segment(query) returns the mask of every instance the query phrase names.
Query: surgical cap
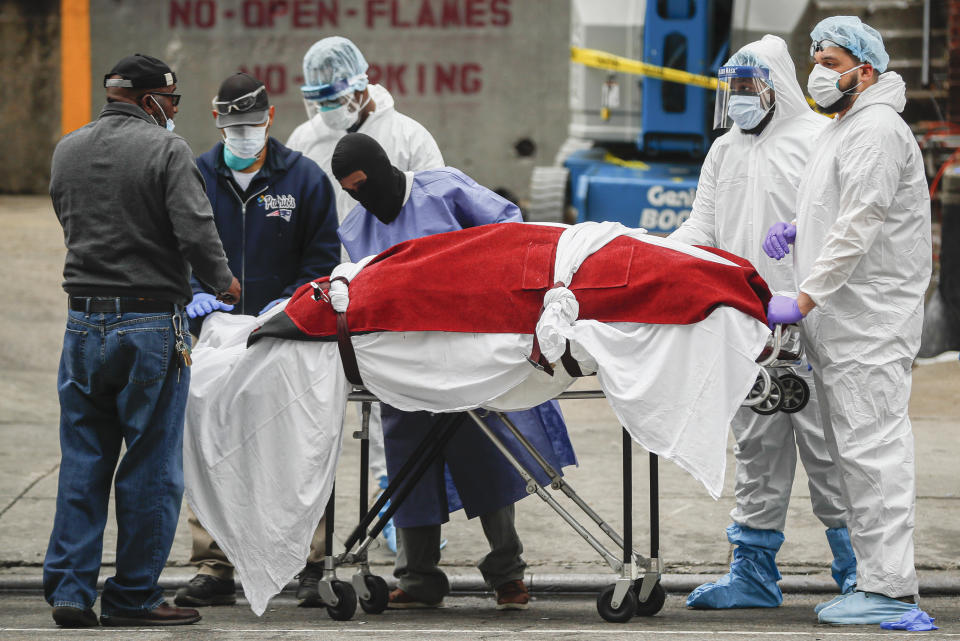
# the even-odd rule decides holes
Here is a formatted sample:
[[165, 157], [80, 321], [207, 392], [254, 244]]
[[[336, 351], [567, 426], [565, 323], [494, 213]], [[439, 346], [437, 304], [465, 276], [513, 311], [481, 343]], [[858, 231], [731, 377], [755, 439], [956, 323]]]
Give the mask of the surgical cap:
[[352, 91], [361, 91], [366, 88], [368, 83], [366, 75], [368, 64], [363, 55], [353, 42], [346, 38], [338, 36], [333, 36], [318, 41], [308, 50], [303, 60], [304, 81], [306, 85], [318, 87], [345, 81], [345, 89], [327, 97], [331, 99]]
[[760, 68], [768, 72], [767, 84], [773, 89], [775, 89], [771, 72], [769, 67], [753, 52], [744, 48], [738, 51], [732, 56], [727, 61], [723, 66], [748, 66]]
[[879, 32], [864, 23], [856, 16], [833, 16], [823, 20], [815, 26], [810, 35], [813, 42], [816, 43], [824, 39], [829, 40], [849, 50], [854, 57], [863, 62], [868, 62], [881, 73], [885, 71], [889, 62], [889, 56], [885, 50], [882, 38]]

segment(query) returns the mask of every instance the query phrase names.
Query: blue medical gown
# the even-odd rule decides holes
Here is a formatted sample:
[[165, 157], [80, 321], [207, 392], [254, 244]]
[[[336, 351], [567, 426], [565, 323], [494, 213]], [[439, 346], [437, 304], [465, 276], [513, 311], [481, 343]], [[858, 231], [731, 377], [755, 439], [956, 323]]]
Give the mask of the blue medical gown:
[[[379, 253], [398, 243], [420, 237], [498, 222], [521, 222], [521, 215], [516, 206], [477, 183], [457, 169], [446, 168], [416, 172], [413, 176], [408, 197], [396, 219], [386, 225], [359, 205], [355, 206], [337, 231], [352, 261]], [[442, 457], [431, 466], [394, 516], [397, 527], [413, 527], [440, 524], [449, 520], [449, 513], [463, 507], [469, 518], [491, 512], [527, 496], [524, 481], [503, 456], [471, 420], [466, 416], [443, 451]], [[508, 417], [556, 470], [577, 463], [558, 402], [550, 401], [529, 410], [507, 413]], [[404, 412], [383, 404], [381, 409], [388, 474], [394, 476], [413, 452], [438, 417], [427, 412]], [[511, 451], [533, 472], [541, 486], [550, 482], [547, 476], [507, 431], [503, 423], [492, 415], [483, 419], [497, 434], [502, 434]], [[445, 481], [444, 467], [449, 475]]]

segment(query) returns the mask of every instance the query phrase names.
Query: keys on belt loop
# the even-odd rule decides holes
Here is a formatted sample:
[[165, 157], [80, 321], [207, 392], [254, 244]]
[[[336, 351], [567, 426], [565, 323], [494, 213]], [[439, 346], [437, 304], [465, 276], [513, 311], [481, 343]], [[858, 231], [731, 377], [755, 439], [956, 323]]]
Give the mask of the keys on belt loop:
[[188, 367], [192, 365], [191, 351], [191, 347], [188, 346], [183, 333], [182, 323], [182, 319], [179, 307], [175, 307], [175, 312], [172, 318], [175, 335], [175, 348], [179, 353], [185, 365]]

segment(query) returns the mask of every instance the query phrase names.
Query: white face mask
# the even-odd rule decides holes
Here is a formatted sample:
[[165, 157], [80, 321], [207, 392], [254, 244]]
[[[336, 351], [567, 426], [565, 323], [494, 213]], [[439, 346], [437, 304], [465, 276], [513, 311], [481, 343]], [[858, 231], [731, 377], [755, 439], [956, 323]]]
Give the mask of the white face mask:
[[348, 101], [341, 106], [332, 110], [320, 111], [321, 117], [326, 126], [333, 130], [346, 131], [355, 125], [363, 108], [369, 100], [369, 98], [360, 105], [351, 97]]
[[862, 82], [845, 91], [840, 90], [838, 85], [840, 80], [843, 76], [856, 70], [863, 66], [862, 64], [842, 73], [827, 68], [817, 63], [809, 75], [807, 85], [808, 93], [820, 107], [830, 107], [845, 95], [854, 91]]
[[256, 157], [265, 146], [267, 126], [236, 125], [224, 128], [225, 140], [225, 145], [236, 157], [248, 159]]
[[727, 106], [727, 112], [730, 118], [743, 130], [751, 130], [758, 126], [767, 114], [770, 109], [764, 109], [761, 104], [761, 98], [758, 96], [744, 96], [734, 95], [729, 98]]

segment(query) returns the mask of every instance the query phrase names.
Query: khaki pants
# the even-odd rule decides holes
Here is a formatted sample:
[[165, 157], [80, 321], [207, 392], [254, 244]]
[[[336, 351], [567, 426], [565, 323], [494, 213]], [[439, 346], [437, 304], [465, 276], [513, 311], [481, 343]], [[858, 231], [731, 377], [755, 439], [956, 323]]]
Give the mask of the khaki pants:
[[[214, 576], [221, 579], [232, 580], [234, 576], [234, 567], [219, 546], [201, 524], [188, 505], [187, 512], [192, 538], [192, 554], [189, 562], [198, 567], [198, 574], [204, 574]], [[307, 563], [320, 563], [324, 555], [324, 541], [325, 517], [320, 520], [311, 542]]]

